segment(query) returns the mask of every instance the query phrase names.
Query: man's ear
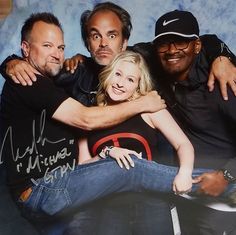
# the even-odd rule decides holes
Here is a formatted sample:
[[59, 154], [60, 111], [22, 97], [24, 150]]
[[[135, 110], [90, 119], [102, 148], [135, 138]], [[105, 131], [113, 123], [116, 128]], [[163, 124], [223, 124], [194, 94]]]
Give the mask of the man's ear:
[[89, 53], [90, 51], [91, 53], [90, 43], [89, 45], [89, 41], [90, 40], [86, 39], [86, 47]]
[[196, 39], [198, 40], [195, 40], [195, 46], [194, 50], [195, 54], [199, 54], [200, 50], [201, 52], [202, 44], [200, 39]]
[[29, 43], [26, 41], [22, 41], [21, 45], [21, 49], [23, 54], [23, 56], [27, 58], [29, 56], [29, 52], [30, 48]]
[[125, 38], [122, 44], [121, 51], [125, 51], [127, 48], [128, 44], [128, 40], [126, 39]]

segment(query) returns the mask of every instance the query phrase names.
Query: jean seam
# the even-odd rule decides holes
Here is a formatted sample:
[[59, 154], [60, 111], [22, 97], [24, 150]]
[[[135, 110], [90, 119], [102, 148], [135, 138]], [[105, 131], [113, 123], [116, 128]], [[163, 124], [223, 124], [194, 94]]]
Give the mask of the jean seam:
[[68, 206], [69, 205], [73, 204], [72, 203], [70, 196], [67, 189], [63, 190]]
[[42, 195], [43, 187], [44, 186], [39, 185], [38, 186], [34, 186], [38, 188], [39, 186], [39, 189], [36, 195], [36, 198], [33, 204], [33, 210], [35, 211], [37, 209], [41, 195]]

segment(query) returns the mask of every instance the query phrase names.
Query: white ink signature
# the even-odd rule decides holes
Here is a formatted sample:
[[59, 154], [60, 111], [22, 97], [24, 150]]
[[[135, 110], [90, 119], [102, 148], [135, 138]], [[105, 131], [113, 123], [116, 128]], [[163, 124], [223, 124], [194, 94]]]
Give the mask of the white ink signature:
[[50, 171], [48, 171], [49, 169], [49, 167], [45, 173], [44, 178], [44, 182], [47, 183], [53, 182], [53, 180], [59, 178], [59, 177], [62, 178], [68, 171], [69, 170], [73, 171], [75, 168], [76, 164], [76, 160], [74, 159], [71, 167], [69, 163], [68, 163], [64, 165], [59, 166]]
[[[2, 145], [0, 149], [0, 164], [3, 163], [3, 151], [6, 146], [8, 139], [10, 147], [9, 145], [12, 160], [16, 162], [16, 168], [17, 172], [20, 172], [22, 168], [22, 163], [20, 160], [27, 156], [28, 158], [28, 165], [25, 170], [28, 175], [32, 170], [37, 168], [38, 171], [41, 172], [41, 166], [48, 166], [47, 171], [52, 167], [49, 167], [57, 163], [59, 159], [64, 159], [72, 154], [70, 153], [66, 147], [56, 151], [56, 153], [49, 156], [44, 156], [39, 152], [38, 148], [43, 147], [46, 143], [53, 144], [57, 144], [66, 140], [65, 138], [57, 139], [52, 140], [45, 136], [44, 132], [45, 130], [46, 112], [47, 111], [43, 110], [40, 117], [39, 126], [39, 135], [40, 136], [36, 137], [36, 123], [33, 119], [32, 126], [32, 140], [30, 144], [24, 148], [19, 146], [14, 148], [13, 135], [13, 130], [10, 125], [7, 130], [3, 139]], [[61, 166], [63, 173], [65, 169], [71, 169], [75, 166], [73, 162], [73, 166], [69, 166], [69, 162], [65, 165]], [[73, 144], [74, 142], [73, 140], [69, 140], [69, 144]], [[57, 169], [58, 167], [54, 168]], [[45, 175], [48, 173], [46, 172]]]

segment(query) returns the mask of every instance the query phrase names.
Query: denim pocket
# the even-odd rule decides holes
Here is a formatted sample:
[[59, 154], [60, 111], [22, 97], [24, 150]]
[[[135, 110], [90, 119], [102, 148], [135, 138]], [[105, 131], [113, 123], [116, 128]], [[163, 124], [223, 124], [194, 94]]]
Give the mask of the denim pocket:
[[67, 192], [64, 188], [58, 188], [48, 187], [39, 183], [39, 184], [32, 187], [33, 190], [28, 200], [27, 200], [23, 203], [25, 207], [29, 208], [31, 211], [42, 214], [53, 215], [59, 212], [63, 209], [69, 206], [71, 203], [70, 199]]
[[53, 215], [70, 205], [70, 201], [66, 190], [62, 189], [53, 189], [42, 186], [43, 188], [41, 192], [41, 197], [39, 201], [38, 207], [45, 213], [51, 215]]

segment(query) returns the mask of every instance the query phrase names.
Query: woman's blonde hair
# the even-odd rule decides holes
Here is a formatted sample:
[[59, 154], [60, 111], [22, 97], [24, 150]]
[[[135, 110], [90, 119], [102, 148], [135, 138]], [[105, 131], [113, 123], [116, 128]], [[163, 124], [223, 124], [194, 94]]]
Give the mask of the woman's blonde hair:
[[145, 61], [142, 56], [138, 53], [130, 51], [127, 50], [118, 54], [109, 65], [106, 66], [99, 75], [99, 87], [98, 92], [96, 98], [97, 99], [97, 103], [99, 106], [103, 106], [107, 105], [107, 100], [106, 91], [109, 84], [109, 81], [115, 72], [114, 69], [118, 62], [123, 61], [133, 63], [137, 65], [139, 67], [140, 71], [140, 77], [139, 84], [136, 90], [132, 96], [129, 100], [138, 98], [139, 97], [143, 95], [145, 95], [153, 89], [153, 83], [147, 66]]

